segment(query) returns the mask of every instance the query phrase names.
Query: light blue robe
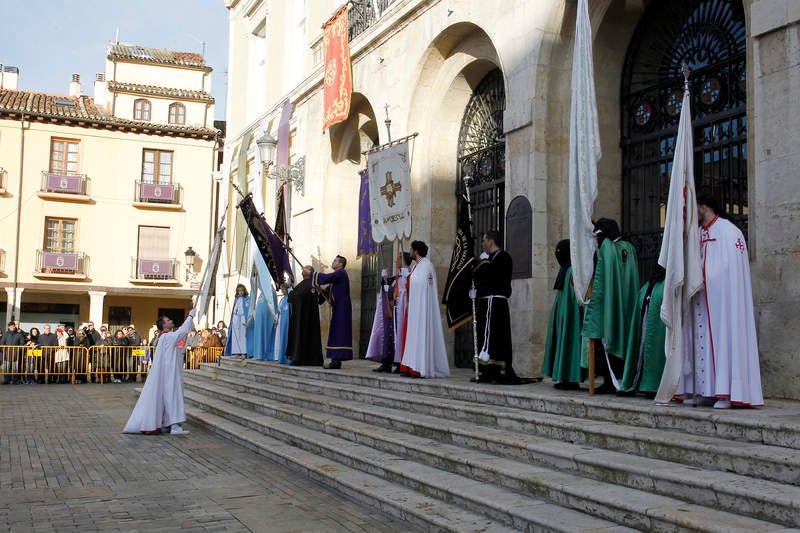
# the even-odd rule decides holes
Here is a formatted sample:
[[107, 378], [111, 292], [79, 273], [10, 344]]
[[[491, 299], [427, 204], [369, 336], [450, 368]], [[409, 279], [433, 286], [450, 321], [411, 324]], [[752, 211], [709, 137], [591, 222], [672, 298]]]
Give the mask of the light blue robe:
[[235, 299], [229, 324], [228, 334], [226, 346], [224, 351], [225, 355], [243, 355], [249, 352], [251, 342], [247, 337], [252, 338], [252, 334], [248, 335], [251, 328], [247, 328], [246, 321], [248, 311], [249, 297], [243, 296]]
[[274, 350], [273, 354], [275, 360], [282, 364], [287, 364], [291, 362], [286, 356], [286, 350], [288, 339], [288, 335], [290, 308], [287, 294], [282, 297], [278, 308], [279, 314], [274, 341]]
[[[255, 316], [253, 323], [253, 341], [252, 352], [248, 352], [256, 359], [263, 360], [274, 360], [274, 349], [275, 319], [270, 311], [263, 292], [258, 299]], [[272, 301], [272, 308], [276, 309], [276, 302]], [[265, 296], [274, 299], [274, 293]]]

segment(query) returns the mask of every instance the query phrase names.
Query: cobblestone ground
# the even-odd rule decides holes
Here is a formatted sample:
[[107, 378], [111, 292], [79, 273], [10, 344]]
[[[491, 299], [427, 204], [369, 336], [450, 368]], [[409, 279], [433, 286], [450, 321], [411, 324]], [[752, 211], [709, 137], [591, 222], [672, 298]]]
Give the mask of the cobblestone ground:
[[191, 424], [186, 426], [192, 433], [186, 437], [123, 435], [122, 429], [135, 402], [134, 386], [121, 384], [87, 385], [0, 385], [0, 529], [16, 532], [107, 531], [173, 531], [357, 532], [416, 531], [412, 526], [374, 509], [359, 504], [288, 469]]

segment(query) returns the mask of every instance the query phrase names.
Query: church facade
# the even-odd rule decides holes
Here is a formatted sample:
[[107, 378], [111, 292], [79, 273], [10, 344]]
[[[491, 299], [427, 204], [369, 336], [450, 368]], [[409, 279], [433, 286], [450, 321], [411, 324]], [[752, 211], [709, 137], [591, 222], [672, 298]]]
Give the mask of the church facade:
[[[511, 309], [515, 367], [521, 375], [539, 375], [555, 274], [554, 244], [568, 235], [567, 189], [571, 61], [577, 3], [573, 1], [377, 0], [350, 3], [349, 32], [353, 93], [348, 119], [323, 131], [324, 58], [321, 27], [340, 5], [328, 0], [284, 2], [225, 0], [230, 14], [229, 84], [225, 173], [242, 186], [265, 177], [257, 161], [255, 140], [265, 131], [275, 134], [285, 100], [294, 103], [289, 130], [289, 160], [304, 158], [303, 189], [293, 184], [288, 219], [297, 260], [323, 267], [338, 253], [348, 257], [354, 306], [354, 338], [365, 344], [371, 327], [376, 273], [390, 265], [394, 245], [384, 245], [378, 257], [356, 259], [359, 171], [367, 164], [362, 152], [397, 137], [418, 133], [412, 144], [412, 238], [426, 241], [441, 284], [445, 281], [455, 233], [458, 203], [464, 191], [464, 176], [471, 175], [476, 233], [498, 229], [515, 263]], [[647, 278], [658, 254], [683, 82], [681, 64], [690, 66], [697, 187], [715, 193], [748, 238], [765, 395], [799, 398], [800, 362], [796, 356], [800, 286], [794, 273], [800, 263], [799, 193], [791, 178], [799, 162], [800, 107], [800, 3], [792, 0], [679, 0], [675, 1], [589, 0], [602, 150], [595, 217], [615, 218], [638, 250], [642, 280]], [[471, 365], [471, 337], [458, 330], [446, 336], [452, 364]], [[243, 241], [232, 222], [228, 240], [228, 278], [242, 275]], [[274, 217], [276, 181], [265, 180], [266, 217]], [[235, 217], [235, 193], [230, 186], [228, 216]]]

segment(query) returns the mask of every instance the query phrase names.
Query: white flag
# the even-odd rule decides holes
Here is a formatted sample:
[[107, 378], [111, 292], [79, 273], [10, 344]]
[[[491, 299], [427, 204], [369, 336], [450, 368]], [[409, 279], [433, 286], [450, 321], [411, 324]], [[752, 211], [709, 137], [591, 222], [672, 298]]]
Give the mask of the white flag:
[[597, 246], [593, 231], [592, 215], [597, 194], [597, 163], [602, 154], [600, 143], [593, 66], [592, 35], [587, 0], [579, 0], [578, 5], [572, 67], [569, 162], [569, 227], [571, 260], [576, 298], [584, 305], [588, 302], [586, 296], [594, 268], [593, 258]]
[[211, 287], [217, 273], [225, 228], [224, 225], [224, 217], [222, 217], [221, 226], [217, 229], [208, 261], [206, 264], [200, 288], [197, 294], [195, 318], [198, 322], [207, 315], [209, 301], [211, 293]]
[[656, 399], [661, 404], [671, 400], [678, 386], [685, 357], [693, 357], [693, 347], [684, 345], [692, 340], [692, 335], [684, 335], [684, 328], [690, 328], [691, 297], [703, 287], [703, 277], [700, 262], [700, 251], [697, 208], [694, 179], [693, 141], [689, 91], [687, 88], [684, 93], [671, 175], [663, 240], [658, 262], [666, 271], [663, 299], [660, 313], [662, 321], [666, 324], [665, 346], [666, 362]]
[[411, 237], [411, 207], [410, 166], [408, 142], [404, 142], [379, 151], [368, 154], [370, 201], [370, 209], [372, 237], [375, 242], [379, 243], [386, 239], [392, 241], [397, 239]]

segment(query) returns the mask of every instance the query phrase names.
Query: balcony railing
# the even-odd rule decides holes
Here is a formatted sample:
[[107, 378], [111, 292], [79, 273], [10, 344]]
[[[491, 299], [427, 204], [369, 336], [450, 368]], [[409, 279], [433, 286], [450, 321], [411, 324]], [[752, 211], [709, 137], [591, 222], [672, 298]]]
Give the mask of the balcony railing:
[[352, 40], [367, 29], [377, 21], [395, 0], [353, 0], [348, 15], [348, 26], [349, 40]]
[[65, 174], [42, 171], [42, 182], [40, 192], [45, 193], [53, 193], [80, 196], [88, 196], [89, 192], [89, 178], [84, 174]]
[[179, 184], [174, 183], [166, 184], [160, 184], [144, 182], [140, 180], [135, 180], [134, 197], [134, 202], [138, 204], [151, 204], [154, 206], [181, 206], [183, 193], [182, 188]]
[[40, 277], [59, 277], [82, 278], [88, 277], [89, 267], [89, 257], [84, 253], [74, 253], [54, 252], [42, 250], [36, 250], [36, 259], [35, 274]]
[[131, 257], [131, 280], [140, 281], [178, 281], [179, 263], [176, 259], [162, 258], [158, 259], [139, 257]]

